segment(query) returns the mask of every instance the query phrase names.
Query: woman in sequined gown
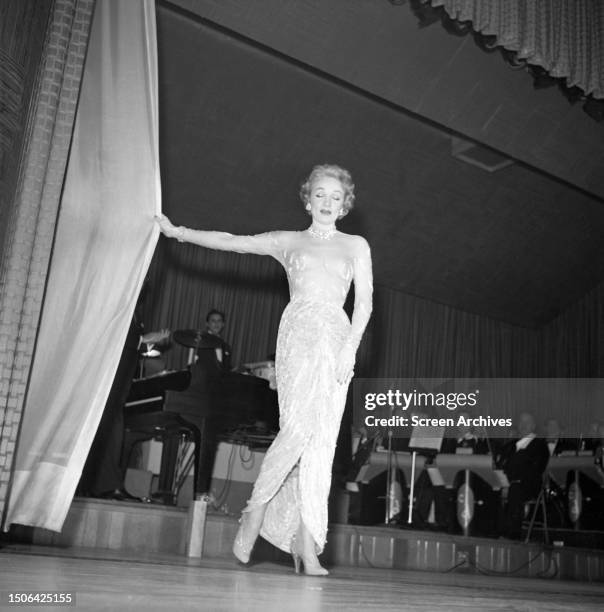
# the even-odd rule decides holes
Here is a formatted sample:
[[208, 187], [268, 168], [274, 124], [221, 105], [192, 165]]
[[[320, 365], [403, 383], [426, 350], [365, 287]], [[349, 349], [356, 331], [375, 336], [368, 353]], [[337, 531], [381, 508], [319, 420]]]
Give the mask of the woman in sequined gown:
[[[168, 236], [209, 248], [247, 253], [270, 255], [282, 264], [287, 274], [291, 299], [283, 313], [279, 328], [275, 363], [280, 416], [280, 430], [266, 454], [250, 499], [244, 511], [233, 550], [239, 561], [247, 562], [258, 534], [280, 549], [293, 555], [297, 572], [300, 558], [308, 574], [327, 574], [316, 558], [323, 551], [327, 530], [327, 502], [331, 481], [331, 467], [349, 383], [352, 376], [356, 352], [372, 310], [372, 276], [370, 250], [364, 238], [338, 232], [335, 227], [335, 222], [349, 212], [354, 200], [354, 186], [348, 171], [336, 166], [316, 166], [302, 186], [300, 193], [305, 208], [312, 218], [312, 225], [305, 231], [276, 231], [253, 236], [236, 236], [222, 232], [200, 231], [173, 226], [165, 216], [158, 219], [161, 229]], [[353, 280], [355, 284], [354, 311], [351, 322], [342, 308]]]

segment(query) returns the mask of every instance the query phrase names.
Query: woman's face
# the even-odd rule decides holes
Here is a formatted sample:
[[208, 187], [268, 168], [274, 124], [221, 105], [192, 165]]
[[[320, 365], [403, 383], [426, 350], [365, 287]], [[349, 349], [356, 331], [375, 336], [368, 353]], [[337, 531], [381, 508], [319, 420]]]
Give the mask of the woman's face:
[[310, 212], [314, 222], [326, 225], [331, 225], [335, 223], [342, 211], [345, 195], [345, 191], [341, 183], [338, 179], [327, 176], [316, 178], [312, 183], [309, 200]]

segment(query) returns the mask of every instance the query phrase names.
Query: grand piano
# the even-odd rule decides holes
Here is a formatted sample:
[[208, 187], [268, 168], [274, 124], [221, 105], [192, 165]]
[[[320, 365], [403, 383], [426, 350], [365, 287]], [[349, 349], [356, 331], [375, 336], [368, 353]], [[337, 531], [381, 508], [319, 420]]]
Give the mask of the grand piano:
[[[195, 478], [195, 495], [208, 491], [218, 441], [226, 439], [253, 447], [268, 446], [278, 427], [278, 410], [277, 395], [269, 376], [265, 376], [261, 366], [270, 363], [254, 364], [237, 372], [210, 371], [202, 359], [185, 369], [165, 372], [133, 381], [125, 409], [124, 461], [128, 463], [134, 444], [154, 438], [163, 442], [157, 499], [166, 503], [174, 503], [179, 490], [193, 463]], [[188, 463], [183, 459], [187, 442], [195, 444], [195, 453]]]

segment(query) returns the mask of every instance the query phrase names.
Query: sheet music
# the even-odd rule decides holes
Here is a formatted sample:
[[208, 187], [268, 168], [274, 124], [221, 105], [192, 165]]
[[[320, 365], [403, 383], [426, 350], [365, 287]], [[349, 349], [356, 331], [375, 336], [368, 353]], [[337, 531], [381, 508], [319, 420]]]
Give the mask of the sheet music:
[[409, 443], [409, 449], [424, 449], [440, 451], [441, 446], [445, 431], [445, 427], [435, 426], [416, 426], [413, 429]]

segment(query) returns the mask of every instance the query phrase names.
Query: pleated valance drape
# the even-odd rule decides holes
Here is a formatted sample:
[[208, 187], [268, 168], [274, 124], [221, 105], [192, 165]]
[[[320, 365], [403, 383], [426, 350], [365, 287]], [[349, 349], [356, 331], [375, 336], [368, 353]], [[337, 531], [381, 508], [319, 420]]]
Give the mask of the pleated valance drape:
[[461, 21], [471, 21], [473, 29], [483, 34], [496, 37], [498, 45], [517, 53], [518, 57], [547, 70], [553, 77], [564, 78], [568, 87], [578, 86], [586, 93], [598, 98], [604, 98], [604, 3], [600, 0], [431, 0], [432, 7], [442, 6], [451, 18]]

